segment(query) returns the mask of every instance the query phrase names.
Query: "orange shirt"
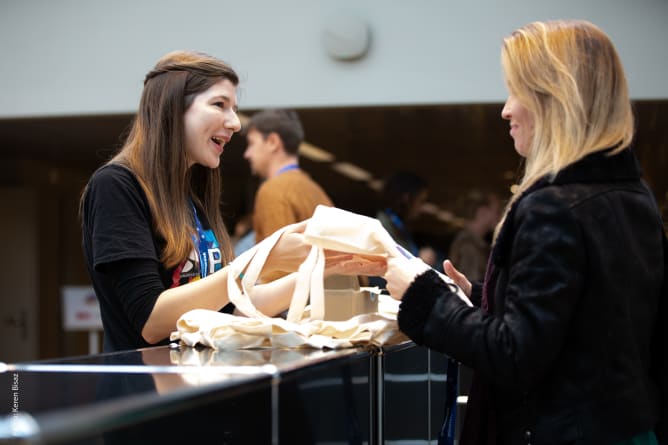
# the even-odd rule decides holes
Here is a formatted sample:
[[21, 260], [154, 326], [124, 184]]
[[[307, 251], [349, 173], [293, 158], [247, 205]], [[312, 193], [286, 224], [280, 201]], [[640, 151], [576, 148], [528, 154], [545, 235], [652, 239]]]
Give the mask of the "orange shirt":
[[311, 217], [317, 205], [321, 204], [329, 206], [333, 205], [332, 201], [322, 188], [303, 170], [296, 169], [287, 171], [269, 179], [262, 183], [257, 192], [255, 199], [253, 219], [253, 228], [255, 232], [256, 243], [264, 239], [279, 229], [287, 225], [302, 221]]

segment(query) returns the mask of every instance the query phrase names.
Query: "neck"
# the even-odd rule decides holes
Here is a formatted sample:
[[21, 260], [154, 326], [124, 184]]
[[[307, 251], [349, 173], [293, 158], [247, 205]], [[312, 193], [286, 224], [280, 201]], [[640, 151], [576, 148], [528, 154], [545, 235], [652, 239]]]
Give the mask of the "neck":
[[296, 158], [291, 158], [275, 164], [271, 170], [269, 177], [273, 177], [277, 176], [286, 171], [292, 170], [298, 168], [298, 163]]

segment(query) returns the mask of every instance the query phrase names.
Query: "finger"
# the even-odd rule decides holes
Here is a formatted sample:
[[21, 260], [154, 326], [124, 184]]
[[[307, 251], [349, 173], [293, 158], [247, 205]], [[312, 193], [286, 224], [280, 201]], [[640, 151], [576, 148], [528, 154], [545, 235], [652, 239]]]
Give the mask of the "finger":
[[443, 263], [443, 267], [444, 271], [451, 279], [455, 280], [458, 276], [462, 275], [455, 267], [449, 259], [445, 259]]
[[330, 263], [332, 264], [351, 260], [355, 257], [351, 254], [337, 253], [329, 255], [326, 255], [326, 263]]
[[450, 260], [445, 260], [443, 264], [444, 272], [462, 289], [467, 296], [470, 296], [471, 288], [471, 284], [467, 277], [462, 273], [454, 266]]
[[352, 254], [357, 258], [363, 259], [369, 261], [386, 263], [387, 261], [387, 256], [383, 255], [366, 254], [354, 253], [356, 254]]
[[382, 276], [386, 270], [386, 264], [375, 262], [369, 262], [352, 260], [340, 263], [336, 266], [336, 270], [344, 274], [346, 274], [376, 276]]
[[340, 255], [344, 255], [353, 257], [357, 259], [360, 259], [377, 262], [386, 262], [387, 258], [385, 255], [356, 253], [344, 252], [328, 249], [324, 249], [324, 254], [325, 252], [326, 257], [336, 257]]

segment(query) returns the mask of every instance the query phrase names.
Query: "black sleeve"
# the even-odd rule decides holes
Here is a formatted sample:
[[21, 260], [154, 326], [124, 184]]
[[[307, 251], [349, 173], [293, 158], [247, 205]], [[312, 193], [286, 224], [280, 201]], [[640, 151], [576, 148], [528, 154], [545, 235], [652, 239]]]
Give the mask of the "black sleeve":
[[475, 307], [481, 307], [482, 296], [483, 288], [483, 283], [481, 282], [473, 282], [472, 285], [470, 300]]
[[141, 335], [144, 326], [149, 317], [158, 298], [165, 289], [160, 276], [159, 267], [157, 261], [142, 259], [134, 259], [132, 260], [123, 260], [107, 263], [101, 266], [102, 272], [109, 276], [113, 284], [115, 293], [128, 319], [138, 335]]
[[132, 173], [119, 166], [109, 166], [97, 171], [89, 184], [85, 199], [85, 212], [84, 229], [90, 230], [90, 250], [92, 265], [96, 270], [103, 264], [125, 259], [150, 259], [159, 262], [159, 255], [156, 251], [151, 212], [143, 190]]
[[[430, 315], [438, 298], [449, 292], [447, 285], [438, 275], [434, 270], [429, 270], [417, 276], [414, 281], [410, 284], [401, 301], [397, 318], [399, 329], [419, 345], [425, 345], [424, 330], [424, 326]], [[439, 350], [438, 345], [428, 344], [427, 347]]]
[[524, 204], [532, 211], [518, 212], [517, 230], [513, 245], [508, 285], [505, 289], [505, 304], [501, 315], [495, 316], [475, 307], [468, 307], [433, 273], [420, 274], [407, 290], [403, 298], [398, 316], [399, 327], [417, 343], [442, 352], [479, 371], [490, 381], [509, 387], [526, 388], [545, 373], [562, 347], [577, 299], [581, 292], [584, 255], [578, 226], [570, 211], [558, 202], [533, 205], [527, 200]]

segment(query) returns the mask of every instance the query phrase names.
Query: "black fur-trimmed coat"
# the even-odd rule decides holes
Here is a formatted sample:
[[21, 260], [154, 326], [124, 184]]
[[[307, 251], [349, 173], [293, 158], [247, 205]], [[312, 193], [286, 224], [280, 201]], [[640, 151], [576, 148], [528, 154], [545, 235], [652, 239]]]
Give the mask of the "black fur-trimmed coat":
[[641, 179], [637, 162], [631, 150], [610, 157], [607, 152], [597, 152], [563, 169], [555, 178], [539, 180], [514, 203], [495, 242], [483, 287], [474, 286], [473, 301], [483, 299], [488, 310], [464, 305], [432, 270], [417, 277], [403, 296], [398, 317], [399, 327], [416, 343], [443, 352], [477, 371], [468, 406], [464, 436], [460, 443], [610, 444], [656, 428], [660, 418], [665, 422], [666, 378], [666, 250], [662, 222], [653, 196]]

